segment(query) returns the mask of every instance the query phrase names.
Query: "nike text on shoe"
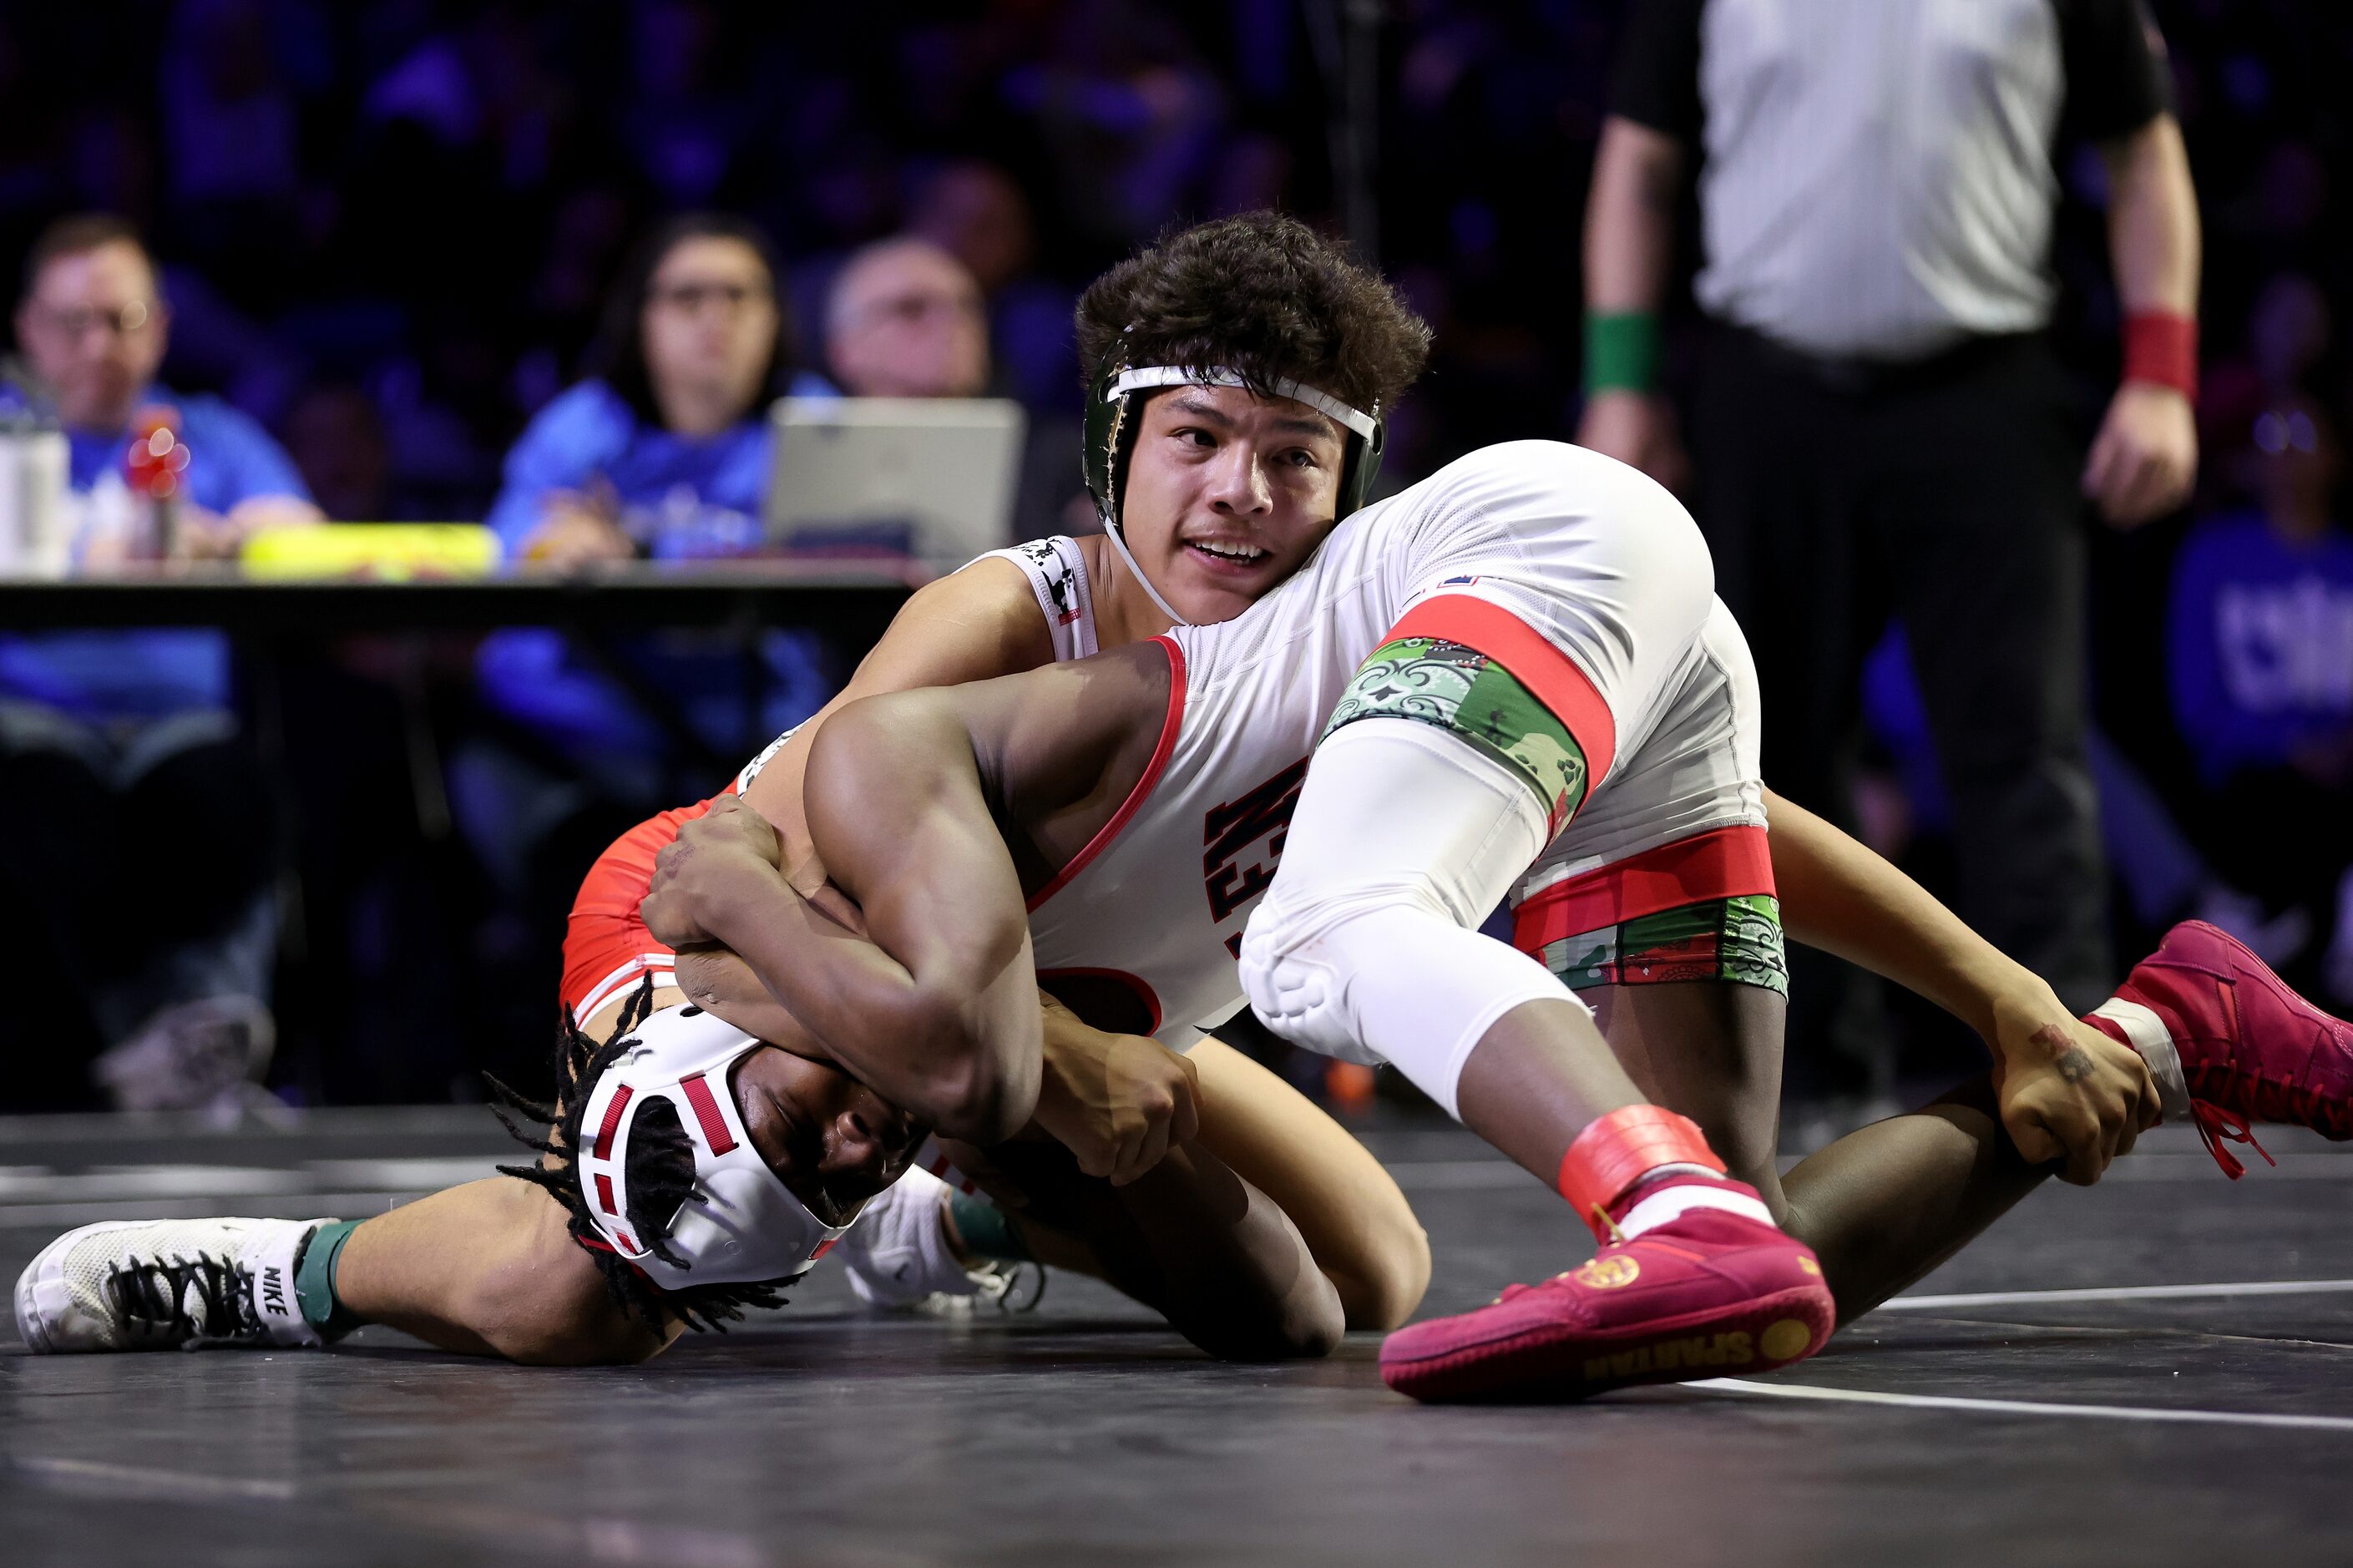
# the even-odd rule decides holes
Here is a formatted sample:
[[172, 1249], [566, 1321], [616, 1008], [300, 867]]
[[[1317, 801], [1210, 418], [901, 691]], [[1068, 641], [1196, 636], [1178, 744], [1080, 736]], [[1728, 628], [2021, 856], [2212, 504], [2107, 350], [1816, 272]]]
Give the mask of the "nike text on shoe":
[[15, 1310], [18, 1331], [37, 1353], [233, 1346], [317, 1347], [321, 1336], [301, 1316], [295, 1290], [295, 1268], [309, 1236], [324, 1221], [222, 1218], [94, 1224], [64, 1234], [34, 1258], [16, 1283]]
[[[2247, 1143], [2269, 1160], [2251, 1135], [2250, 1122], [2263, 1121], [2302, 1125], [2337, 1142], [2353, 1138], [2353, 1024], [2327, 1014], [2293, 991], [2245, 944], [2207, 921], [2192, 921], [2175, 926], [2089, 1021], [2139, 1050], [2168, 1099], [2168, 1121], [2187, 1110], [2220, 1164], [2235, 1180], [2244, 1164], [2221, 1146], [2224, 1139]], [[2168, 1095], [2168, 1079], [2181, 1088]]]

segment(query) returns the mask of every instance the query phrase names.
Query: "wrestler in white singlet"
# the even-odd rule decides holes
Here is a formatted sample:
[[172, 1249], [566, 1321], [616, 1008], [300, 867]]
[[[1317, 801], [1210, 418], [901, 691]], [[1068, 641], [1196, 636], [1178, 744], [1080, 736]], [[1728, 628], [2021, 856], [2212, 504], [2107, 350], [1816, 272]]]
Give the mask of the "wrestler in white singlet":
[[[1578, 447], [1535, 441], [1489, 447], [1343, 521], [1297, 575], [1235, 620], [1169, 634], [1170, 705], [1159, 748], [1126, 805], [1029, 907], [1039, 972], [1114, 978], [1134, 994], [1162, 1043], [1181, 1050], [1240, 1004], [1236, 961], [1246, 921], [1274, 876], [1309, 759], [1339, 706], [1394, 698], [1359, 679], [1369, 658], [1403, 636], [1474, 647], [1508, 665], [1563, 721], [1579, 758], [1535, 735], [1504, 740], [1556, 793], [1551, 819], [1510, 874], [1535, 905], [1567, 887], [1622, 915], [1646, 897], [1662, 909], [1718, 893], [1770, 893], [1757, 765], [1756, 681], [1739, 630], [1712, 592], [1712, 567], [1694, 524], [1670, 494], [1635, 470]], [[1670, 891], [1628, 894], [1622, 871], [1680, 852], [1664, 875]], [[1433, 675], [1406, 659], [1394, 669], [1407, 685]], [[1451, 910], [1456, 923], [1476, 927], [1486, 908]], [[1408, 694], [1393, 715], [1430, 719]], [[1524, 917], [1524, 947], [1545, 946]], [[1319, 1042], [1338, 1055], [1370, 1054], [1335, 1042]]]

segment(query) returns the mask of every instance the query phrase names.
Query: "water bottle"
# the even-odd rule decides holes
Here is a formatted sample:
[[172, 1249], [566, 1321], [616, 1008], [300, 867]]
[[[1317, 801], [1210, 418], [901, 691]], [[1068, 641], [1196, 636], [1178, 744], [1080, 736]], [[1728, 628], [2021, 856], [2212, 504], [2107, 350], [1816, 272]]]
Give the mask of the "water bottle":
[[68, 531], [65, 503], [69, 463], [67, 438], [55, 421], [35, 408], [19, 405], [0, 416], [0, 575], [52, 578], [64, 575], [67, 568]]

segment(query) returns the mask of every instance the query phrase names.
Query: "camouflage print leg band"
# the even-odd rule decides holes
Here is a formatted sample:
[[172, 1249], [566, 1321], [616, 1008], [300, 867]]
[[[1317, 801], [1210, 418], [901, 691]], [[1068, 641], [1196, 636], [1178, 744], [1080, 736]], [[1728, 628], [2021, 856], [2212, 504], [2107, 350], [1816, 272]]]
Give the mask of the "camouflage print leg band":
[[1550, 831], [1556, 833], [1581, 804], [1589, 778], [1584, 752], [1562, 722], [1509, 670], [1472, 647], [1438, 638], [1408, 637], [1383, 645], [1360, 667], [1324, 731], [1326, 737], [1345, 724], [1370, 718], [1399, 718], [1430, 724], [1455, 733], [1512, 769], [1534, 790], [1546, 810]]
[[1777, 898], [1761, 894], [1707, 900], [1546, 943], [1537, 957], [1571, 989], [1699, 980], [1712, 980], [1757, 985], [1788, 996], [1786, 956]]

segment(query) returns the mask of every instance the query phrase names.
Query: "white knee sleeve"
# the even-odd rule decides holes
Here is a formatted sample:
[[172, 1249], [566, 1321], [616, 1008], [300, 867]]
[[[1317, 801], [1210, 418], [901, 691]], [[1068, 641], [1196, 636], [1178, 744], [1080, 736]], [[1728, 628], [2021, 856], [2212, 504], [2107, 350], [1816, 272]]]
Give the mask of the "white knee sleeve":
[[1490, 1026], [1525, 1001], [1576, 997], [1539, 963], [1475, 930], [1546, 844], [1546, 816], [1532, 790], [1504, 764], [1436, 727], [1408, 720], [1375, 719], [1346, 725], [1318, 748], [1303, 785], [1275, 879], [1248, 924], [1240, 954], [1242, 987], [1259, 1017], [1282, 1038], [1331, 1056], [1395, 1065], [1452, 1116], [1463, 1060]]

